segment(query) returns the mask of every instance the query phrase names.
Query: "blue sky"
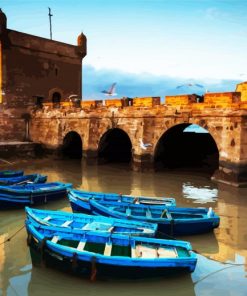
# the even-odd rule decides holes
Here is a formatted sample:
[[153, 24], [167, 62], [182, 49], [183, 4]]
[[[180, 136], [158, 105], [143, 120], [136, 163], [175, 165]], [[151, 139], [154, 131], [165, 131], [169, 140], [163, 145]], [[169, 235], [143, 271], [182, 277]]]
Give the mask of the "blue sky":
[[[75, 44], [77, 35], [83, 30], [88, 39], [88, 55], [84, 60], [85, 76], [89, 75], [87, 71], [94, 69], [96, 75], [105, 71], [113, 76], [115, 70], [116, 76], [127, 77], [148, 77], [152, 80], [172, 79], [174, 84], [185, 81], [200, 81], [205, 84], [212, 85], [222, 84], [222, 81], [240, 81], [247, 80], [247, 27], [246, 0], [123, 0], [74, 0], [69, 1], [61, 0], [52, 1], [40, 0], [31, 1], [13, 0], [1, 0], [0, 5], [8, 18], [8, 27], [15, 30], [49, 38], [48, 6], [52, 8], [53, 36], [55, 40]], [[115, 81], [114, 77], [110, 77], [109, 83]]]

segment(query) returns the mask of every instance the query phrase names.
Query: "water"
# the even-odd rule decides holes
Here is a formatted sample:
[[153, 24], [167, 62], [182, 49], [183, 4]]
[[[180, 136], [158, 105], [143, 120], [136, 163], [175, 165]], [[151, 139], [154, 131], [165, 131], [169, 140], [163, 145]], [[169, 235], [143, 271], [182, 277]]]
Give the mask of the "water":
[[[10, 168], [24, 168], [26, 173], [38, 172], [49, 176], [47, 180], [52, 181], [72, 182], [75, 188], [81, 188], [86, 190], [112, 192], [135, 195], [162, 196], [168, 196], [175, 197], [179, 206], [195, 207], [200, 206], [212, 207], [220, 215], [221, 221], [220, 227], [212, 233], [194, 236], [187, 236], [182, 238], [191, 242], [194, 249], [200, 253], [197, 266], [194, 273], [147, 280], [114, 280], [90, 282], [89, 280], [71, 276], [52, 269], [32, 267], [29, 250], [26, 244], [26, 233], [24, 229], [17, 233], [15, 237], [8, 242], [1, 244], [7, 238], [20, 229], [24, 222], [25, 217], [24, 210], [0, 211], [0, 295], [86, 295], [90, 296], [99, 295], [107, 296], [111, 295], [126, 296], [130, 295], [143, 296], [152, 294], [169, 296], [170, 295], [198, 295], [202, 296], [207, 295], [247, 295], [247, 194], [247, 189], [239, 189], [212, 183], [209, 177], [205, 175], [173, 172], [167, 173], [136, 173], [122, 165], [86, 166], [78, 161], [60, 161], [38, 160], [36, 161], [23, 161]], [[69, 203], [65, 198], [39, 207], [39, 208], [64, 210], [70, 211]]]

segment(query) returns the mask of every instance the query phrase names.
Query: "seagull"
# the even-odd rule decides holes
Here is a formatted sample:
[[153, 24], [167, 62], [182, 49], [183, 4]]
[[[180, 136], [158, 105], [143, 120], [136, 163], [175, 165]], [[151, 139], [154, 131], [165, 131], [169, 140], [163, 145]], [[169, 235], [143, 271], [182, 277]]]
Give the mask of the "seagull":
[[189, 86], [190, 87], [195, 86], [200, 88], [204, 88], [204, 86], [200, 84], [194, 83], [196, 84], [190, 83], [186, 84], [180, 85], [176, 87], [178, 89], [182, 87]]
[[113, 83], [109, 90], [107, 92], [106, 90], [100, 91], [106, 95], [113, 96], [117, 95], [117, 93], [115, 93], [116, 83], [117, 82]]
[[142, 139], [140, 137], [139, 141], [140, 143], [140, 147], [145, 150], [148, 149], [146, 148], [151, 146], [153, 145], [149, 143], [145, 144], [144, 144]]

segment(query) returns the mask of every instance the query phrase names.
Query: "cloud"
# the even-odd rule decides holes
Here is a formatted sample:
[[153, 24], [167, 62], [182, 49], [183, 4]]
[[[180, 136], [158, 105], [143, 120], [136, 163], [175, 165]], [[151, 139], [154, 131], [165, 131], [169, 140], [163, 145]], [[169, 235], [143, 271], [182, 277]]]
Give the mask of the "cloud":
[[210, 20], [221, 19], [225, 19], [229, 20], [230, 14], [225, 11], [223, 11], [215, 7], [211, 7], [206, 9], [205, 14], [206, 19]]
[[[199, 80], [193, 79], [175, 78], [167, 76], [158, 76], [147, 73], [138, 74], [134, 74], [112, 69], [113, 70], [105, 69], [96, 70], [92, 65], [83, 65], [83, 99], [85, 100], [106, 99], [105, 95], [100, 91], [107, 89], [109, 89], [113, 82], [117, 82], [116, 88], [117, 96], [118, 98], [127, 97], [133, 97], [160, 96], [163, 100], [166, 95], [190, 94], [194, 93], [201, 94], [207, 91], [212, 92], [218, 92], [235, 91], [236, 84], [241, 81], [235, 80]], [[187, 84], [199, 84], [204, 86], [204, 89], [193, 86], [186, 86]], [[185, 86], [177, 88], [180, 84]]]

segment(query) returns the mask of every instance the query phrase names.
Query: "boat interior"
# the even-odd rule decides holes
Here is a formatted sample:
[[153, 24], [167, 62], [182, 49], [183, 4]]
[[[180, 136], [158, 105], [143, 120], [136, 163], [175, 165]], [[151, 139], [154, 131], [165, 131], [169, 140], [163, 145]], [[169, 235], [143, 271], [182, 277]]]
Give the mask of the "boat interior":
[[[86, 233], [74, 234], [70, 232], [48, 230], [43, 227], [38, 227], [38, 230], [41, 235], [45, 237], [54, 244], [69, 247], [72, 253], [85, 251], [103, 255], [106, 256], [119, 256], [124, 257], [145, 259], [166, 258], [171, 258], [192, 257], [186, 246], [182, 246], [178, 243], [174, 241], [174, 243], [157, 241], [151, 238], [150, 239], [141, 237], [127, 237], [123, 235], [109, 234], [100, 234]], [[39, 242], [33, 235], [33, 239], [39, 244]]]

